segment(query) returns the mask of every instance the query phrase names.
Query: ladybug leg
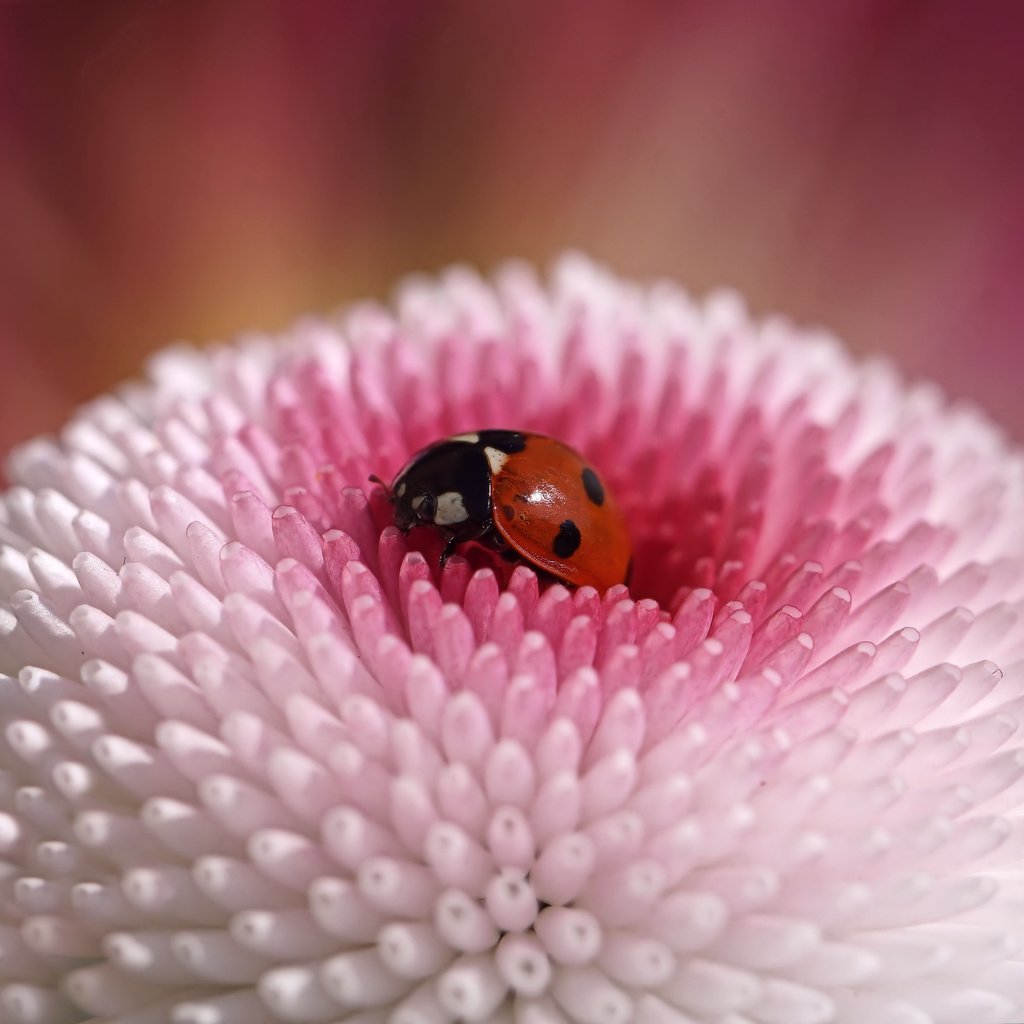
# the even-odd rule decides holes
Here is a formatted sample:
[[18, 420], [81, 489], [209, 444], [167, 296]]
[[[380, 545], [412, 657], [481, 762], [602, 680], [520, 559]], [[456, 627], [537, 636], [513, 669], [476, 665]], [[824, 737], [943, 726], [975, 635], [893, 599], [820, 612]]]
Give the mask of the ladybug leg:
[[446, 538], [445, 545], [441, 553], [439, 560], [439, 568], [443, 570], [454, 551], [458, 543], [457, 539], [454, 534], [449, 534]]
[[489, 530], [479, 538], [481, 542], [495, 552], [506, 562], [513, 564], [521, 563], [522, 559], [518, 552], [508, 544], [504, 537], [496, 530]]

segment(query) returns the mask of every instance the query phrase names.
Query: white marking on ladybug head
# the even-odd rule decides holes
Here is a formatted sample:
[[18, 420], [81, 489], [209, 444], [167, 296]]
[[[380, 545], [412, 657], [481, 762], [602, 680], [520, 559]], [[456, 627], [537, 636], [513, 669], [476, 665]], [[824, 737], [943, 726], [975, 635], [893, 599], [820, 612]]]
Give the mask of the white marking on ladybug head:
[[407, 483], [403, 480], [398, 486], [396, 493], [397, 497], [403, 497], [407, 489]]
[[475, 444], [479, 442], [479, 433], [465, 433], [452, 436], [450, 439], [451, 441]]
[[[426, 495], [424, 494], [420, 494], [411, 500], [411, 506], [414, 511], [418, 511], [419, 508], [422, 504], [425, 499]], [[401, 495], [401, 492], [398, 493]]]
[[484, 452], [493, 475], [499, 473], [509, 458], [508, 454], [496, 448], [489, 446], [484, 446]]
[[448, 491], [439, 495], [436, 500], [436, 510], [434, 516], [434, 523], [439, 526], [450, 526], [466, 521], [468, 517], [462, 494], [457, 491]]

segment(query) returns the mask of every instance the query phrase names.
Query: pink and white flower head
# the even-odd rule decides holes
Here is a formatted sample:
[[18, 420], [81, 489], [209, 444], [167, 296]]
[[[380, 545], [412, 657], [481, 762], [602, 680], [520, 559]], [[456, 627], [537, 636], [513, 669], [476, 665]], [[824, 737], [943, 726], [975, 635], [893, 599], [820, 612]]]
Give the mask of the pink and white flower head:
[[[515, 1022], [519, 1024], [1003, 1024], [1024, 1017], [1024, 461], [983, 417], [922, 386], [907, 388], [885, 363], [855, 364], [831, 338], [749, 318], [731, 294], [698, 304], [670, 284], [639, 288], [570, 257], [544, 286], [518, 265], [485, 282], [463, 269], [404, 285], [392, 311], [361, 305], [336, 322], [304, 321], [283, 337], [158, 356], [149, 381], [85, 408], [55, 441], [37, 440], [14, 454], [0, 512], [0, 698], [4, 723], [0, 745], [0, 1020], [14, 1024], [186, 1024]], [[392, 474], [413, 451], [444, 435], [493, 425], [541, 431], [580, 449], [601, 471], [628, 515], [637, 557], [631, 588], [566, 590], [520, 566], [506, 578], [457, 556], [441, 571], [389, 524], [389, 504], [367, 476]]]

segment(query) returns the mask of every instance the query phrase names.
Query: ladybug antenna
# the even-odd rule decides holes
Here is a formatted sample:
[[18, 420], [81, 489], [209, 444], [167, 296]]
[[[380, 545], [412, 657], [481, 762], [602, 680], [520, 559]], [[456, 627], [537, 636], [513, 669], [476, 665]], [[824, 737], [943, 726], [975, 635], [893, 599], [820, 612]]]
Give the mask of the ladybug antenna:
[[371, 474], [368, 479], [372, 482], [380, 486], [385, 492], [389, 501], [393, 501], [394, 497], [390, 487], [381, 479], [375, 474]]

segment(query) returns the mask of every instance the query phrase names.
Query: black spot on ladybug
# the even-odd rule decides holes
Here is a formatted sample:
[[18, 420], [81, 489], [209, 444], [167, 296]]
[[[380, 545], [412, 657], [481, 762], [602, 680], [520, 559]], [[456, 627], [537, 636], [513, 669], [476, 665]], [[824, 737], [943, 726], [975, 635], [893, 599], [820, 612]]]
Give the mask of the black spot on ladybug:
[[484, 430], [479, 432], [478, 444], [482, 447], [491, 447], [507, 454], [515, 454], [523, 451], [526, 446], [526, 436], [519, 432], [504, 430]]
[[560, 558], [569, 558], [576, 552], [580, 545], [582, 538], [578, 527], [570, 518], [561, 523], [559, 529], [552, 546], [554, 553]]
[[516, 513], [514, 507], [508, 504], [501, 504], [501, 512], [508, 521], [514, 520]]
[[605, 493], [604, 488], [599, 478], [593, 469], [586, 467], [582, 472], [582, 482], [586, 493], [591, 502], [599, 507], [603, 505], [605, 498]]

